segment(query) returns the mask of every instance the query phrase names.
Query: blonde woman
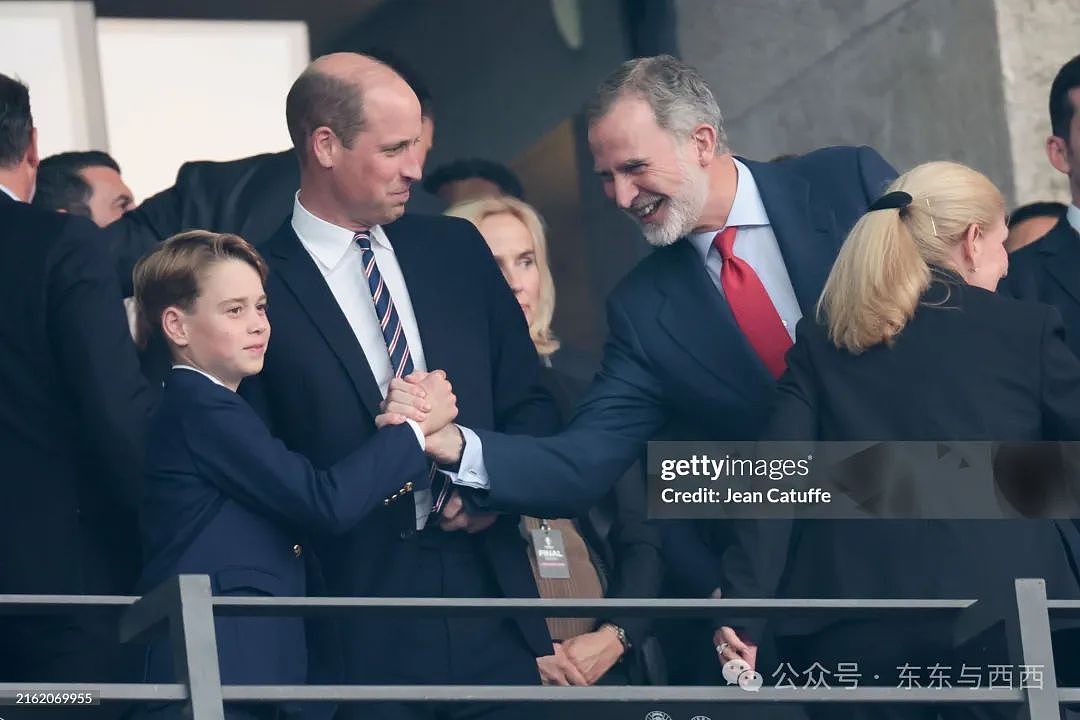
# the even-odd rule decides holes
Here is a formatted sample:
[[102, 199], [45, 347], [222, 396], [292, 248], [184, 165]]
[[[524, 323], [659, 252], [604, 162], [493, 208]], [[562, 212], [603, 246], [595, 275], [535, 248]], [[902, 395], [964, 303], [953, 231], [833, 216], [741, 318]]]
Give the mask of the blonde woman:
[[[526, 531], [558, 536], [566, 547], [570, 578], [542, 577], [533, 551], [529, 554], [541, 598], [656, 597], [661, 579], [660, 539], [656, 529], [645, 522], [644, 489], [637, 466], [626, 473], [600, 505], [579, 520], [523, 518]], [[559, 342], [550, 328], [555, 306], [555, 295], [542, 219], [530, 205], [509, 196], [476, 200], [452, 206], [446, 214], [472, 221], [485, 239], [521, 307], [542, 364], [541, 379], [555, 397], [565, 424], [585, 386], [559, 369]], [[554, 654], [537, 659], [544, 684], [577, 685], [641, 683], [658, 679], [652, 660], [648, 620], [638, 617], [549, 619], [548, 626], [554, 640]], [[648, 644], [650, 652], [641, 652]]]
[[[1008, 268], [1004, 200], [985, 176], [958, 163], [932, 161], [901, 175], [857, 223], [841, 249], [818, 303], [816, 323], [806, 318], [800, 322], [767, 437], [771, 439], [954, 441], [1018, 441], [1080, 438], [1080, 363], [1064, 345], [1061, 318], [1052, 307], [1008, 299], [993, 292]], [[1008, 606], [1015, 577], [1045, 578], [1051, 598], [1080, 597], [1080, 585], [1070, 565], [1074, 527], [1043, 520], [856, 520], [796, 522], [779, 587], [732, 587], [728, 597], [979, 598]], [[968, 666], [1010, 663], [999, 629], [954, 650], [952, 626], [945, 621], [915, 622], [885, 616], [869, 620], [776, 623], [781, 658], [796, 667], [854, 661], [869, 684], [898, 685], [899, 666]], [[876, 716], [866, 710], [836, 707], [809, 709], [828, 718]], [[936, 717], [936, 708], [897, 707], [888, 717]], [[944, 711], [947, 717], [972, 711], [959, 705]]]

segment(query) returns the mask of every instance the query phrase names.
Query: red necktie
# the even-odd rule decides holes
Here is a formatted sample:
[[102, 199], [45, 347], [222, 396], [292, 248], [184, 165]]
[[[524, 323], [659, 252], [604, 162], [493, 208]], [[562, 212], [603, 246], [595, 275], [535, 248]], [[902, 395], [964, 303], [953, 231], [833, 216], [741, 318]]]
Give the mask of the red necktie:
[[731, 226], [718, 233], [713, 242], [723, 261], [720, 278], [725, 297], [739, 327], [757, 354], [774, 377], [779, 378], [786, 368], [784, 356], [792, 343], [782, 321], [758, 276], [749, 264], [732, 253], [737, 227]]

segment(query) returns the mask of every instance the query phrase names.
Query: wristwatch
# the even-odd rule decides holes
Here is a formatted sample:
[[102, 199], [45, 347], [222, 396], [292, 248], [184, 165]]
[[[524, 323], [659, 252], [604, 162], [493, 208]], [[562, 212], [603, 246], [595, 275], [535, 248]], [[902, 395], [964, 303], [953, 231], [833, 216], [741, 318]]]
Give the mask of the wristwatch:
[[621, 627], [610, 622], [606, 622], [601, 625], [601, 627], [606, 627], [610, 628], [615, 632], [616, 636], [623, 647], [624, 653], [629, 651], [632, 646], [624, 629]]

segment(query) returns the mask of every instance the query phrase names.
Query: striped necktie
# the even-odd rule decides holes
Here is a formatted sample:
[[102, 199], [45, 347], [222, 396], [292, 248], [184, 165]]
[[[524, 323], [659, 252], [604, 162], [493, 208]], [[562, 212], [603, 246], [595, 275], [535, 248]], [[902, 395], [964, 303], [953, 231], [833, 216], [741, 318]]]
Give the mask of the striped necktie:
[[354, 236], [354, 240], [362, 250], [362, 263], [380, 326], [388, 350], [393, 376], [399, 378], [411, 374], [414, 368], [406, 337], [390, 293], [378, 268], [371, 244], [371, 235], [369, 231], [359, 231]]
[[[387, 348], [394, 377], [400, 378], [413, 373], [414, 366], [402, 325], [389, 291], [378, 268], [373, 250], [370, 231], [365, 230], [355, 233], [354, 240], [362, 250], [362, 263], [380, 326]], [[441, 511], [450, 494], [450, 483], [445, 481], [445, 476], [437, 473], [436, 465], [431, 463], [429, 477], [434, 500], [432, 512], [436, 513]]]

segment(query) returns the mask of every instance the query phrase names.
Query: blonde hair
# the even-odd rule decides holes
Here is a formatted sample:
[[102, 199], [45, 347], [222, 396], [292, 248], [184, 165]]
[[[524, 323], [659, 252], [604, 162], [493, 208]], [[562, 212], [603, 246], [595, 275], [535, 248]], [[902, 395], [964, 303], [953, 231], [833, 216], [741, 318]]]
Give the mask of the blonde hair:
[[857, 354], [879, 343], [891, 344], [914, 314], [920, 298], [931, 282], [931, 266], [950, 267], [950, 250], [961, 242], [972, 223], [986, 232], [1004, 215], [1004, 200], [999, 190], [981, 173], [958, 163], [939, 161], [919, 165], [896, 179], [887, 190], [907, 192], [913, 200], [907, 207], [869, 211], [861, 217], [848, 236], [830, 273], [817, 306], [817, 319], [827, 327], [829, 337], [836, 346]]
[[138, 261], [133, 271], [137, 323], [136, 344], [145, 349], [153, 342], [165, 342], [160, 320], [167, 307], [176, 306], [190, 313], [199, 294], [199, 279], [213, 264], [228, 259], [236, 259], [246, 263], [256, 270], [265, 285], [268, 267], [255, 248], [238, 235], [192, 230], [172, 236], [160, 244], [151, 252]]
[[530, 205], [513, 197], [503, 196], [468, 201], [456, 204], [446, 211], [446, 215], [466, 219], [478, 227], [483, 220], [493, 215], [510, 214], [524, 224], [532, 238], [535, 260], [540, 277], [539, 298], [529, 328], [530, 335], [539, 354], [545, 358], [553, 354], [560, 348], [560, 343], [550, 328], [555, 308], [555, 289], [548, 259], [547, 245], [543, 221], [535, 209]]

